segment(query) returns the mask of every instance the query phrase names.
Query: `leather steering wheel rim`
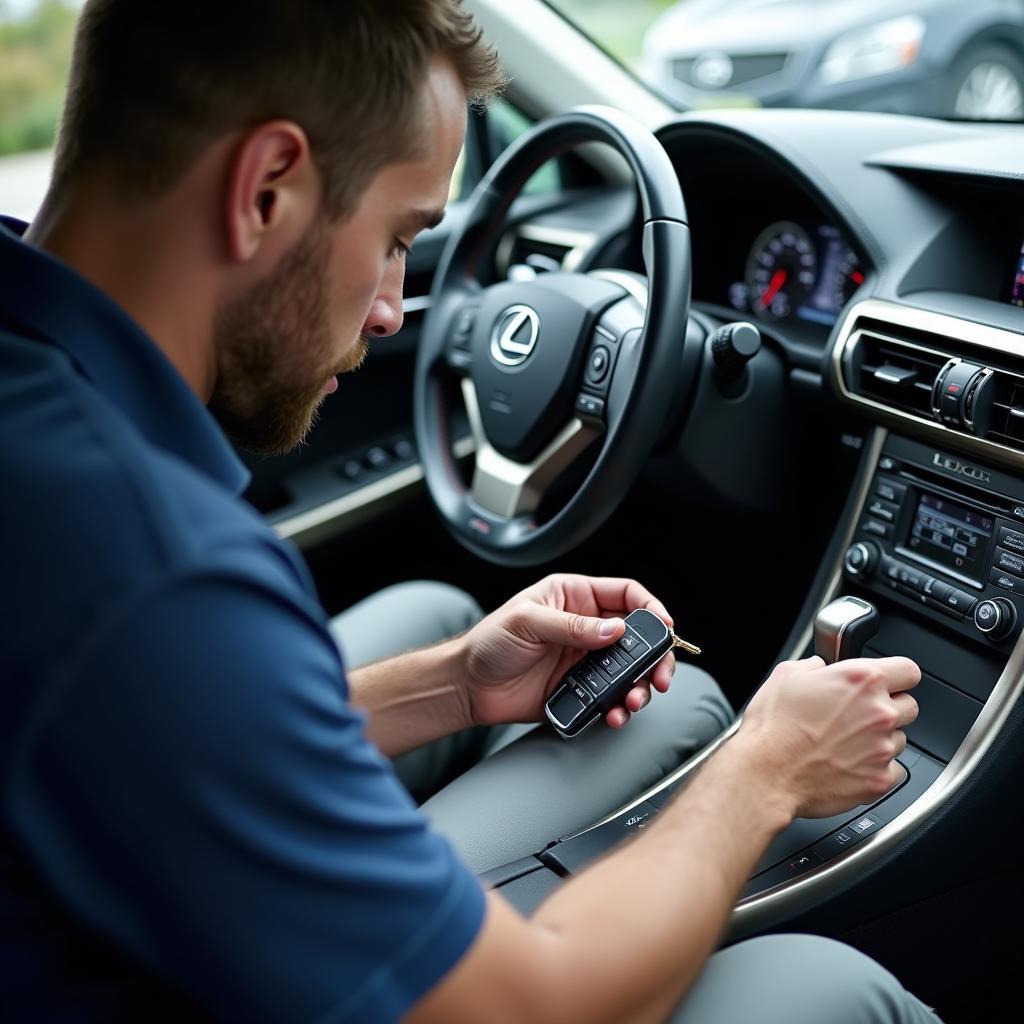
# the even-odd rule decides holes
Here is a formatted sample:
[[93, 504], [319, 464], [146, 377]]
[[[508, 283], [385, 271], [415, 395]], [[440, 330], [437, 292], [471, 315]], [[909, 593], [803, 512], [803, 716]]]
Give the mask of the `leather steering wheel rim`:
[[[641, 123], [613, 108], [584, 107], [545, 120], [517, 140], [502, 155], [473, 191], [462, 227], [449, 240], [434, 278], [430, 306], [421, 330], [414, 385], [414, 427], [425, 480], [432, 499], [451, 533], [468, 549], [490, 561], [509, 566], [530, 566], [556, 558], [582, 541], [605, 521], [629, 490], [665, 424], [679, 386], [690, 299], [691, 253], [685, 206], [676, 171], [658, 140]], [[627, 384], [620, 386], [619, 412], [606, 425], [598, 455], [578, 490], [547, 522], [537, 523], [531, 514], [504, 514], [482, 506], [463, 482], [450, 447], [448, 424], [452, 380], [449, 347], [459, 313], [487, 293], [478, 280], [482, 264], [492, 250], [509, 206], [534, 171], [550, 159], [580, 145], [593, 142], [608, 143], [627, 161], [636, 183], [642, 215], [642, 249], [647, 281], [642, 327], [632, 341]], [[575, 275], [545, 275], [545, 285], [556, 289]], [[491, 326], [485, 323], [475, 329], [485, 333]], [[478, 346], [477, 359], [486, 349]]]

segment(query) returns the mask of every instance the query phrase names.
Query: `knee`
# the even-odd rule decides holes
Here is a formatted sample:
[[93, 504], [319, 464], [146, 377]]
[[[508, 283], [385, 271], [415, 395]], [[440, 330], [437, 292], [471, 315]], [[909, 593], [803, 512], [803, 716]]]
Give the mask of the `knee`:
[[708, 965], [720, 961], [716, 969], [727, 972], [730, 980], [750, 999], [785, 1010], [787, 1021], [798, 1024], [827, 1020], [852, 1024], [910, 1024], [932, 1018], [926, 1007], [909, 993], [892, 974], [871, 958], [841, 942], [813, 935], [792, 934], [759, 937], [732, 946], [716, 956]]
[[705, 671], [688, 664], [678, 663], [668, 693], [654, 697], [661, 705], [660, 712], [678, 716], [691, 723], [697, 718], [706, 718], [707, 743], [731, 725], [735, 717], [735, 713], [728, 700], [713, 677]]

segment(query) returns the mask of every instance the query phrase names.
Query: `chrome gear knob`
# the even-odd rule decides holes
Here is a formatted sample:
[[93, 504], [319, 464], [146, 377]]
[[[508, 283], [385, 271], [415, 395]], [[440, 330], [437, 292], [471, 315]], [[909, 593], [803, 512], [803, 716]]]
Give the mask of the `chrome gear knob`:
[[834, 600], [820, 610], [814, 621], [814, 652], [828, 664], [847, 659], [861, 656], [865, 645], [877, 634], [880, 623], [879, 613], [872, 603], [852, 596], [844, 596]]

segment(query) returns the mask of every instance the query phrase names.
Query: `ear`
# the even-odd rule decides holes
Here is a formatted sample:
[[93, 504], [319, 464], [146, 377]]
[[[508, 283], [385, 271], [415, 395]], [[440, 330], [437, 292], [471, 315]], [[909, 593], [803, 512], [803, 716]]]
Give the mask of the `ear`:
[[246, 133], [235, 148], [229, 168], [225, 199], [225, 210], [228, 250], [232, 259], [239, 262], [249, 262], [259, 257], [266, 257], [273, 262], [299, 239], [310, 223], [320, 204], [320, 179], [311, 156], [305, 132], [293, 122], [281, 120], [259, 125]]

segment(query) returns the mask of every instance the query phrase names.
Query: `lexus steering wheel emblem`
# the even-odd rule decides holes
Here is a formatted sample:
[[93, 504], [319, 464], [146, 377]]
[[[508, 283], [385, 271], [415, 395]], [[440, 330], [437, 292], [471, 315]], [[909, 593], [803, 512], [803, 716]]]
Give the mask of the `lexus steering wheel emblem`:
[[503, 365], [511, 367], [521, 365], [531, 355], [539, 339], [540, 329], [539, 317], [535, 310], [525, 305], [513, 305], [502, 312], [496, 323], [491, 335], [491, 354], [495, 361]]

